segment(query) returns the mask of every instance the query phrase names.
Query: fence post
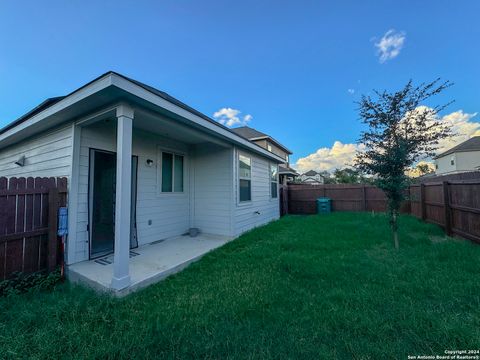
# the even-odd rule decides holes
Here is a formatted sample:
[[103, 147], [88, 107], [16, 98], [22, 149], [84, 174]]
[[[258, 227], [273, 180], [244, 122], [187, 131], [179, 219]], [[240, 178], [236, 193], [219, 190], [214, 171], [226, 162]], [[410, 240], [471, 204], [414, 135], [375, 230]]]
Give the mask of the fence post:
[[49, 188], [48, 204], [49, 208], [48, 217], [48, 242], [47, 249], [48, 247], [47, 258], [47, 271], [50, 272], [54, 270], [57, 264], [58, 244], [57, 238], [58, 218], [58, 207], [59, 203], [58, 198], [58, 188]]
[[424, 222], [426, 218], [426, 214], [425, 195], [425, 185], [426, 184], [422, 183], [420, 185], [420, 200], [421, 214], [421, 218]]
[[363, 201], [362, 205], [363, 211], [367, 211], [367, 207], [366, 190], [366, 186], [367, 185], [363, 184], [362, 191], [363, 197]]
[[451, 214], [450, 216], [451, 211], [450, 204], [449, 185], [448, 181], [443, 181], [443, 185], [444, 205], [445, 225], [445, 231], [448, 236], [452, 235], [451, 224]]
[[288, 195], [289, 189], [288, 185], [285, 185], [284, 190], [284, 195], [283, 199], [285, 211], [285, 215], [289, 214], [288, 201]]

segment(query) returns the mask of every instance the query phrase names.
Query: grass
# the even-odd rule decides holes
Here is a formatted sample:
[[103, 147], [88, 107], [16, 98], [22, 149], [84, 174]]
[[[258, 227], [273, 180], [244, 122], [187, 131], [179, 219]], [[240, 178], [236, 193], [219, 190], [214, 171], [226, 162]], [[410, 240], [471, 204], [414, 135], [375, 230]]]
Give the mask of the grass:
[[123, 299], [114, 299], [96, 294], [81, 287], [64, 284], [51, 293], [27, 294], [0, 299], [0, 358], [201, 358], [228, 359], [241, 358], [370, 359], [391, 358], [406, 359], [407, 355], [442, 354], [447, 349], [477, 349], [480, 337], [480, 247], [465, 241], [446, 238], [440, 229], [407, 216], [400, 218], [400, 251], [392, 249], [386, 216], [366, 213], [336, 213], [326, 216], [290, 216], [250, 232], [208, 255], [179, 274]]

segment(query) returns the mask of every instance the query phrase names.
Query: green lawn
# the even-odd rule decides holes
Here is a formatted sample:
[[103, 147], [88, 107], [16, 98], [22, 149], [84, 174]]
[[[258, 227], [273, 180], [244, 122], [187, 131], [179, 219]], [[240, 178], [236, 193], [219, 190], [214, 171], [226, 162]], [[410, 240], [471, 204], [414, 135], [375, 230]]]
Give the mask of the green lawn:
[[246, 234], [205, 257], [182, 272], [160, 283], [120, 300], [98, 295], [81, 287], [61, 285], [52, 293], [29, 294], [0, 299], [0, 358], [199, 358], [222, 359], [239, 358], [372, 359], [391, 358], [406, 359], [408, 354], [443, 354], [444, 349], [477, 349], [480, 343], [480, 246], [464, 241], [445, 238], [440, 229], [406, 216], [400, 218], [401, 250], [392, 249], [387, 221], [384, 215], [365, 213], [336, 213], [325, 216], [290, 216]]

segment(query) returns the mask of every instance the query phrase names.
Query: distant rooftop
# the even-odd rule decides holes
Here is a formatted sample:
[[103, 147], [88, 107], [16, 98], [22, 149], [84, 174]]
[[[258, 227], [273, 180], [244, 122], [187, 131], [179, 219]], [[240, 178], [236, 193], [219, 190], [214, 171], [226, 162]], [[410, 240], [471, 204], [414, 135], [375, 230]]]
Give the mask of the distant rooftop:
[[287, 153], [292, 154], [292, 152], [282, 144], [272, 137], [268, 135], [253, 128], [247, 126], [243, 126], [243, 127], [232, 128], [231, 130], [236, 133], [236, 134], [245, 138], [251, 141], [256, 140], [266, 139], [268, 138], [270, 140]]
[[457, 152], [480, 151], [480, 136], [475, 136], [464, 142], [463, 142], [456, 146], [436, 156], [435, 159], [437, 159], [456, 152]]
[[313, 170], [310, 170], [305, 173], [301, 175], [311, 176], [314, 176], [318, 174], [320, 174], [321, 176], [321, 174]]

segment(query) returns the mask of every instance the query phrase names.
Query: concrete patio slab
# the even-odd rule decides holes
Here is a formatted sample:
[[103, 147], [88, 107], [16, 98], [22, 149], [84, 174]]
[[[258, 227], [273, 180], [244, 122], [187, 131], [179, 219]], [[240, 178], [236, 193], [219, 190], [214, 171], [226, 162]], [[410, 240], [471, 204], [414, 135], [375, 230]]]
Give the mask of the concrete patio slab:
[[168, 276], [178, 272], [210, 251], [223, 245], [231, 239], [212, 235], [202, 234], [193, 238], [187, 235], [172, 238], [139, 247], [131, 250], [129, 266], [131, 282], [130, 286], [118, 291], [111, 288], [111, 284], [113, 272], [113, 254], [98, 259], [77, 263], [67, 267], [67, 276], [70, 281], [85, 284], [97, 290], [111, 293], [117, 296], [123, 296], [161, 280]]

